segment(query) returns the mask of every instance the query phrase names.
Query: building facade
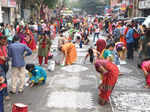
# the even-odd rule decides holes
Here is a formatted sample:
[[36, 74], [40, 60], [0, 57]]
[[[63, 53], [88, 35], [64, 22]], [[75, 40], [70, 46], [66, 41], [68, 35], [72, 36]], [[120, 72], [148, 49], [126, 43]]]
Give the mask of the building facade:
[[6, 24], [9, 24], [14, 22], [15, 20], [15, 16], [14, 16], [16, 5], [16, 1], [14, 0], [1, 0], [0, 7], [0, 21]]
[[138, 7], [141, 12], [142, 12], [142, 16], [146, 16], [145, 17], [150, 15], [150, 0], [139, 0]]
[[[138, 9], [139, 1], [140, 0], [110, 0], [110, 3], [111, 9], [112, 7], [115, 11], [118, 10], [120, 14], [124, 15], [126, 17], [135, 17], [140, 16], [139, 7]], [[149, 1], [150, 1], [150, 0], [147, 0]]]

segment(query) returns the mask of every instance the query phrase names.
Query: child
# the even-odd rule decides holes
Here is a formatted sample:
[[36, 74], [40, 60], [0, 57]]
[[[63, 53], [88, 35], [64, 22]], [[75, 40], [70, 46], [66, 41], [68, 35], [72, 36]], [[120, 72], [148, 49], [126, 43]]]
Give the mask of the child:
[[88, 57], [89, 55], [90, 57], [90, 59], [91, 65], [94, 61], [95, 57], [99, 57], [100, 55], [100, 53], [96, 50], [92, 48], [89, 48], [88, 52], [85, 58], [85, 62]]
[[30, 86], [31, 87], [32, 87], [36, 84], [45, 84], [45, 83], [47, 76], [46, 72], [43, 68], [39, 66], [35, 66], [34, 64], [27, 64], [26, 67], [27, 70], [29, 71], [30, 77], [29, 81], [31, 81]]
[[1, 76], [0, 77], [0, 112], [4, 112], [4, 108], [3, 99], [3, 92], [4, 94], [3, 89], [6, 88], [6, 84], [4, 83], [5, 79]]

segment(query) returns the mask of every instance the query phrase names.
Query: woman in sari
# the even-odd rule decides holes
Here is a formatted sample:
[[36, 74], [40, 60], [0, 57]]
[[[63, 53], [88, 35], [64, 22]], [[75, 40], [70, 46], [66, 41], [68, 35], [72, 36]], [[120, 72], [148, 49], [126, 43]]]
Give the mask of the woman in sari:
[[30, 85], [30, 87], [32, 87], [36, 84], [45, 84], [47, 77], [46, 71], [41, 67], [40, 66], [36, 66], [33, 64], [27, 64], [26, 66], [26, 70], [28, 70], [30, 77], [29, 81], [31, 82]]
[[65, 44], [61, 46], [60, 50], [64, 53], [65, 59], [65, 65], [70, 65], [76, 61], [77, 57], [77, 53], [75, 45], [71, 42], [67, 42], [69, 43], [65, 43]]
[[36, 49], [36, 41], [35, 41], [33, 33], [31, 32], [28, 26], [28, 24], [25, 28], [26, 36], [24, 40], [29, 48], [33, 51], [37, 50]]
[[32, 51], [36, 51], [36, 43], [33, 36], [31, 34], [27, 33], [26, 32], [24, 39], [20, 42], [28, 46]]
[[118, 79], [119, 71], [117, 66], [111, 62], [107, 60], [102, 59], [98, 59], [97, 61], [96, 59], [95, 65], [96, 71], [102, 74], [102, 82], [99, 86], [99, 93], [100, 105], [105, 105], [109, 100], [109, 98], [116, 83]]
[[97, 49], [97, 51], [101, 52], [100, 53], [101, 55], [102, 51], [106, 48], [106, 41], [103, 39], [98, 39], [96, 43]]
[[145, 80], [146, 78], [146, 83], [145, 88], [150, 88], [150, 58], [148, 58], [143, 60], [142, 60], [140, 64], [138, 64], [138, 66], [141, 70], [142, 69], [143, 73], [144, 71]]

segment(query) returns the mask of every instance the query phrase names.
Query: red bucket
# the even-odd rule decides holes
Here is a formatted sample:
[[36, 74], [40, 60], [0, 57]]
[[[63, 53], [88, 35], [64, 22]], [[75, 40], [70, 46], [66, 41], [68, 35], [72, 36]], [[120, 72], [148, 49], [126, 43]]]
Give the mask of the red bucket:
[[15, 103], [17, 104], [13, 104], [12, 111], [13, 112], [28, 112], [28, 106], [21, 103]]

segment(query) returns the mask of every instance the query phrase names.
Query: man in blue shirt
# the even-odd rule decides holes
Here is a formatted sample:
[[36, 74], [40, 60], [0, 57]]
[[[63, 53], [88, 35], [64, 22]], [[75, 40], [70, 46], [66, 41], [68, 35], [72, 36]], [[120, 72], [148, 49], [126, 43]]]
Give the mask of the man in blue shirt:
[[116, 43], [120, 38], [120, 29], [116, 27], [114, 25], [112, 26], [113, 30], [112, 34], [115, 41]]
[[12, 57], [12, 85], [11, 83], [12, 87], [12, 91], [9, 92], [13, 94], [17, 93], [16, 92], [17, 84], [18, 80], [17, 82], [18, 78], [20, 80], [19, 91], [17, 92], [22, 93], [23, 91], [23, 90], [25, 79], [25, 62], [24, 58], [27, 56], [31, 55], [32, 53], [31, 49], [25, 45], [19, 42], [20, 40], [20, 38], [16, 35], [14, 38], [14, 43], [10, 44], [8, 47], [8, 55], [11, 59]]
[[129, 29], [126, 35], [127, 49], [127, 57], [128, 59], [132, 59], [135, 57], [133, 56], [134, 50], [134, 36], [133, 38], [134, 31], [131, 25], [127, 25], [129, 26]]

